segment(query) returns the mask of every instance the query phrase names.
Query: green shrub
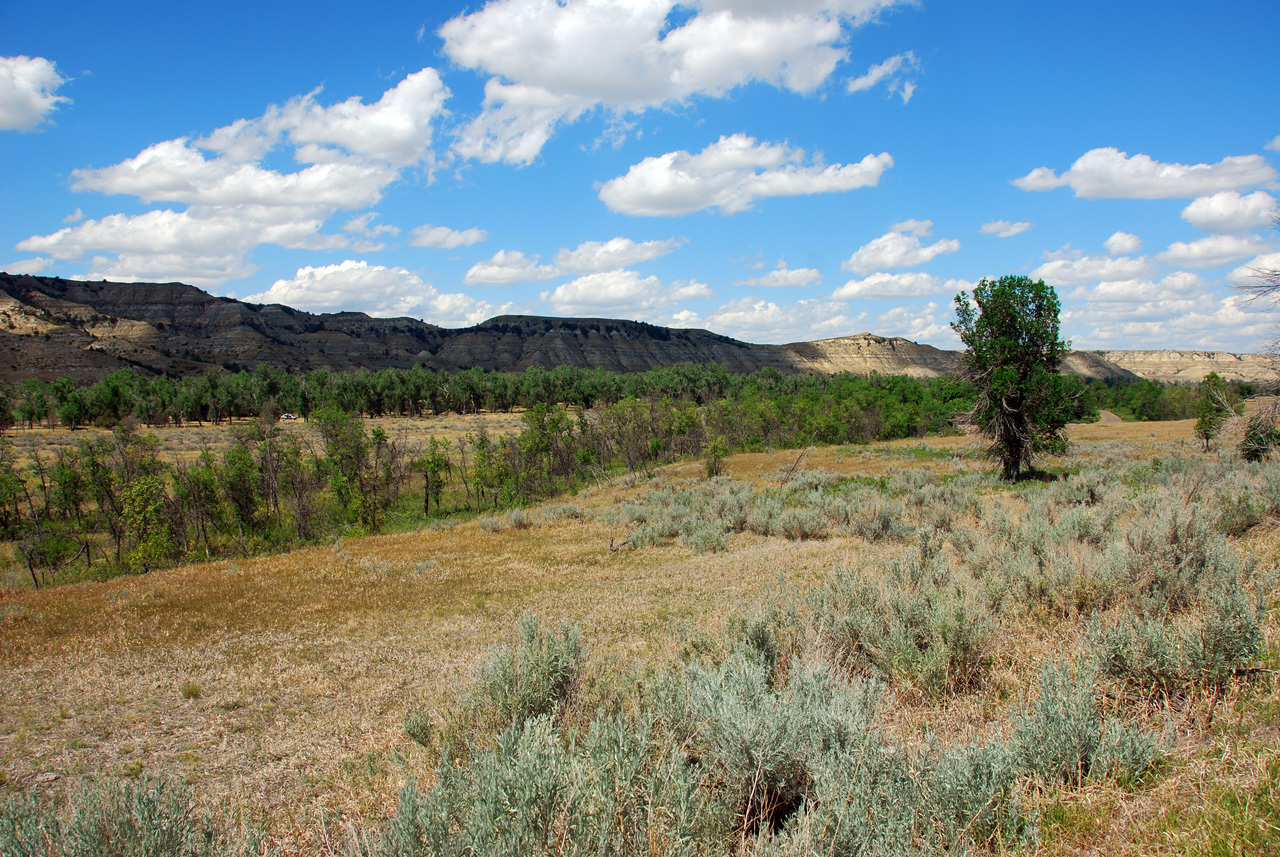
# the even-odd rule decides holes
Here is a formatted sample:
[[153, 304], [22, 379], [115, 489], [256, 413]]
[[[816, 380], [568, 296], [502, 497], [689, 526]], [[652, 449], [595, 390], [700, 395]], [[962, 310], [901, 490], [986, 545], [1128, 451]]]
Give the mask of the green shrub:
[[980, 687], [991, 667], [990, 643], [995, 628], [986, 611], [969, 587], [955, 579], [933, 552], [940, 546], [937, 536], [922, 536], [916, 555], [870, 574], [839, 569], [812, 599], [815, 621], [828, 640], [856, 669], [885, 677], [894, 683], [911, 683], [933, 697], [970, 691]]
[[1260, 612], [1242, 589], [1230, 586], [1215, 593], [1199, 614], [1177, 617], [1140, 615], [1132, 612], [1106, 623], [1096, 622], [1090, 626], [1090, 645], [1105, 674], [1151, 692], [1184, 692], [1195, 686], [1220, 689], [1257, 656], [1262, 640]]
[[1077, 786], [1088, 779], [1112, 778], [1124, 782], [1140, 779], [1156, 765], [1161, 757], [1158, 742], [1133, 727], [1102, 719], [1099, 703], [1099, 691], [1093, 670], [1085, 661], [1078, 661], [1074, 672], [1064, 663], [1050, 663], [1042, 670], [1039, 696], [1015, 720], [1014, 753], [1021, 770], [1043, 781]]
[[543, 628], [534, 614], [526, 612], [518, 620], [516, 644], [496, 647], [481, 665], [471, 705], [488, 723], [503, 724], [556, 713], [567, 703], [584, 664], [586, 655], [581, 642], [581, 630], [574, 626], [563, 625], [556, 633]]
[[28, 794], [0, 799], [0, 853], [8, 857], [215, 857], [250, 854], [254, 849], [254, 842], [222, 836], [197, 808], [194, 799], [184, 786], [170, 780], [115, 780], [85, 785], [74, 795], [68, 812], [60, 816], [50, 804]]

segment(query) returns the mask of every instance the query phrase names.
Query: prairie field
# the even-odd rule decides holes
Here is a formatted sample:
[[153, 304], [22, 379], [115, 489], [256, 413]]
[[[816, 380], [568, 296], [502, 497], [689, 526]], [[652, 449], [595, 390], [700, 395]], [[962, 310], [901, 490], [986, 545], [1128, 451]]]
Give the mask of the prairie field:
[[[958, 852], [1048, 854], [1280, 854], [1280, 630], [1276, 608], [1280, 466], [1242, 463], [1229, 448], [1202, 453], [1190, 421], [1072, 426], [1072, 452], [1042, 461], [1042, 476], [1010, 487], [999, 482], [977, 439], [962, 436], [732, 455], [713, 481], [698, 460], [615, 478], [538, 506], [262, 557], [194, 564], [96, 583], [0, 591], [0, 796], [37, 795], [61, 808], [94, 782], [177, 783], [223, 832], [257, 831], [256, 851], [288, 854], [437, 853], [392, 848], [388, 827], [436, 799], [442, 771], [465, 779], [541, 728], [581, 782], [596, 779], [586, 747], [612, 718], [649, 725], [651, 788], [674, 777], [657, 773], [663, 736], [680, 735], [700, 814], [685, 845], [659, 838], [680, 826], [651, 815], [658, 798], [647, 792], [646, 848], [653, 853], [883, 853]], [[711, 699], [767, 704], [781, 718], [811, 677], [823, 706], [787, 727], [799, 735], [850, 699], [874, 699], [855, 717], [882, 761], [910, 757], [884, 776], [929, 796], [908, 820], [867, 821], [862, 850], [842, 850], [818, 828], [833, 806], [822, 764], [805, 749], [775, 783], [760, 760], [748, 796], [735, 792], [730, 750], [708, 737], [718, 708], [699, 708], [698, 682], [719, 682]], [[520, 682], [519, 653], [553, 645], [568, 625], [581, 635], [570, 676], [543, 717], [525, 719], [486, 696], [505, 662]], [[1087, 709], [1065, 758], [1043, 756], [1060, 727], [1045, 714], [1056, 691]], [[552, 800], [542, 823], [557, 834], [526, 853], [575, 853], [576, 811]], [[224, 442], [224, 428], [160, 430], [163, 451], [175, 459]], [[519, 417], [456, 417], [430, 432], [515, 431]], [[450, 803], [451, 836], [480, 823]], [[16, 433], [19, 454], [35, 455], [37, 431]], [[424, 421], [386, 420], [386, 431], [425, 431]], [[965, 785], [938, 785], [962, 761]], [[731, 683], [760, 674], [754, 697]], [[957, 807], [947, 822], [937, 812], [942, 793]], [[741, 727], [734, 739], [748, 744], [763, 734]], [[478, 773], [464, 792], [483, 793]]]

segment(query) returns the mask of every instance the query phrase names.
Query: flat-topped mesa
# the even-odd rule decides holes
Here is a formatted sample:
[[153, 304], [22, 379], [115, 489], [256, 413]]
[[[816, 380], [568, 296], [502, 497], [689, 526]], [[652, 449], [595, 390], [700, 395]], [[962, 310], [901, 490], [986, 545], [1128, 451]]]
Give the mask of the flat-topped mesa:
[[[869, 333], [781, 345], [752, 344], [700, 329], [679, 329], [619, 319], [500, 316], [467, 328], [446, 329], [413, 318], [375, 318], [356, 312], [316, 314], [277, 304], [260, 305], [212, 295], [186, 284], [88, 282], [0, 273], [0, 381], [11, 383], [34, 377], [46, 380], [66, 375], [90, 382], [126, 366], [148, 373], [191, 374], [214, 368], [238, 369], [270, 364], [291, 371], [426, 367], [456, 371], [474, 367], [507, 371], [563, 365], [631, 372], [684, 363], [719, 363], [735, 375], [770, 367], [788, 373], [911, 375], [920, 379], [957, 373], [961, 354], [908, 340]], [[1230, 380], [1264, 381], [1278, 377], [1269, 355], [1183, 350], [1072, 352], [1062, 369], [1089, 378], [1146, 377], [1176, 383], [1198, 382], [1211, 370]]]

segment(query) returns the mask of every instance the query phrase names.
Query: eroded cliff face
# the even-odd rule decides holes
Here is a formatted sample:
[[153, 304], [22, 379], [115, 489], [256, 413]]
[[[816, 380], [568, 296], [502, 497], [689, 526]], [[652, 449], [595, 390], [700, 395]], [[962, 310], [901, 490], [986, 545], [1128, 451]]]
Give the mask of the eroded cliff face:
[[[770, 367], [786, 372], [940, 376], [957, 372], [960, 353], [873, 333], [781, 345], [755, 345], [702, 330], [665, 328], [634, 321], [503, 316], [464, 329], [445, 329], [411, 318], [383, 319], [356, 313], [313, 314], [278, 305], [255, 305], [213, 296], [189, 285], [87, 282], [0, 273], [0, 380], [11, 383], [30, 377], [49, 379], [66, 375], [89, 381], [126, 366], [153, 373], [188, 374], [213, 368], [240, 369], [267, 363], [292, 371], [426, 367], [456, 371], [473, 367], [509, 371], [566, 364], [621, 372], [638, 371], [685, 362], [718, 362], [734, 374]], [[1212, 370], [1229, 380], [1264, 381], [1277, 378], [1275, 362], [1266, 355], [1197, 351], [1072, 352], [1063, 369], [1090, 378], [1140, 376], [1173, 383], [1196, 383]]]
[[1215, 372], [1225, 380], [1260, 383], [1275, 382], [1280, 376], [1280, 362], [1274, 354], [1240, 354], [1216, 351], [1174, 350], [1152, 351], [1106, 351], [1097, 353], [1104, 359], [1141, 377], [1161, 382], [1186, 384], [1199, 383], [1209, 372]]
[[760, 348], [775, 348], [779, 359], [797, 371], [826, 374], [846, 372], [857, 374], [907, 375], [915, 377], [933, 377], [957, 373], [960, 354], [917, 343], [905, 339], [879, 336], [867, 332], [852, 336], [797, 343], [780, 346], [756, 346]]

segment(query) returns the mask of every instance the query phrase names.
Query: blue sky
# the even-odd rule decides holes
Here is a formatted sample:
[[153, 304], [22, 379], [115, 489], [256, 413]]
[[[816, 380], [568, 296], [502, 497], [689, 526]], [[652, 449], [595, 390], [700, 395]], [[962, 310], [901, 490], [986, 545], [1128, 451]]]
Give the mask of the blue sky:
[[436, 3], [0, 4], [0, 270], [77, 278], [189, 282], [214, 293], [320, 311], [355, 310], [461, 327], [501, 313], [630, 318], [715, 331], [759, 343], [809, 340], [871, 331], [954, 348], [952, 298], [986, 275], [1027, 274], [1055, 285], [1063, 302], [1063, 332], [1078, 348], [1261, 348], [1280, 315], [1244, 301], [1230, 286], [1258, 267], [1280, 268], [1280, 234], [1269, 219], [1280, 193], [1280, 3], [1254, 2], [943, 3], [884, 0], [479, 0]]

